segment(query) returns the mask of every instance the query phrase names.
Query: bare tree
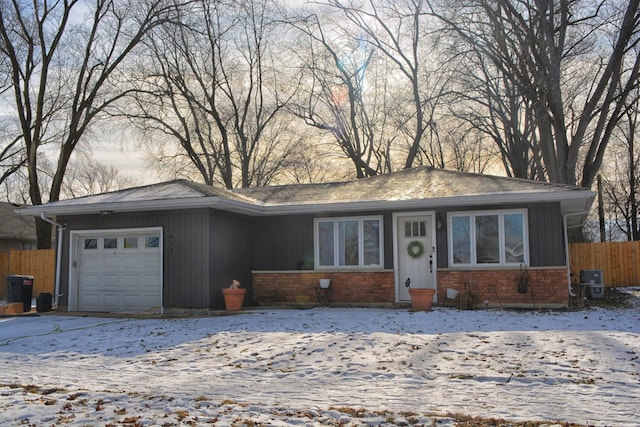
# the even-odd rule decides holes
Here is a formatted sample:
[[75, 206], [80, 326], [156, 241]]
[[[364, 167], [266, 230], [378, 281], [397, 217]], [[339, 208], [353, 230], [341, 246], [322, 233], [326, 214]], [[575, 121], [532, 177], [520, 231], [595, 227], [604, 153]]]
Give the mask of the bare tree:
[[[487, 57], [481, 50], [456, 51], [456, 39], [454, 38], [448, 50], [452, 56], [448, 63], [455, 75], [454, 84], [457, 101], [449, 103], [452, 114], [469, 128], [477, 131], [468, 134], [476, 137], [479, 132], [489, 138], [497, 149], [497, 154], [507, 175], [520, 178], [537, 179], [544, 178], [544, 168], [541, 161], [539, 145], [532, 104], [521, 93], [519, 84], [511, 74], [503, 73], [499, 64], [493, 64], [491, 55]], [[460, 143], [466, 144], [463, 138]]]
[[635, 90], [622, 120], [618, 124], [616, 131], [613, 136], [613, 145], [609, 155], [614, 159], [603, 178], [603, 190], [605, 198], [605, 204], [609, 206], [609, 228], [614, 227], [630, 241], [640, 240], [640, 227], [638, 215], [640, 210], [640, 147], [638, 147], [637, 138], [640, 131], [639, 91]]
[[[283, 95], [283, 70], [277, 60], [279, 28], [274, 14], [278, 4], [271, 0], [252, 1], [244, 0], [198, 0], [190, 3], [189, 8], [183, 8], [179, 25], [159, 27], [147, 44], [151, 56], [142, 58], [141, 67], [143, 75], [135, 100], [138, 111], [133, 114], [134, 121], [154, 138], [162, 137], [170, 143], [178, 142], [180, 149], [165, 148], [155, 151], [162, 154], [162, 160], [184, 168], [194, 167], [203, 181], [209, 184], [220, 183], [228, 188], [266, 185], [286, 166], [288, 156], [300, 146], [286, 136], [291, 123], [280, 114], [290, 95]], [[128, 109], [123, 114], [132, 115]]]
[[437, 107], [445, 98], [450, 75], [439, 68], [435, 50], [431, 42], [436, 39], [429, 24], [430, 17], [426, 12], [426, 2], [422, 0], [384, 1], [368, 0], [364, 2], [357, 2], [350, 0], [329, 0], [329, 5], [342, 13], [349, 23], [362, 33], [362, 38], [379, 52], [394, 63], [407, 89], [406, 104], [393, 112], [398, 127], [403, 133], [407, 143], [403, 167], [408, 168], [414, 165], [417, 161], [444, 168], [446, 159], [437, 130]]
[[[118, 79], [126, 58], [133, 52], [149, 30], [170, 20], [175, 7], [172, 1], [148, 1], [134, 2], [114, 0], [96, 0], [91, 3], [68, 0], [49, 2], [40, 0], [31, 2], [0, 1], [0, 62], [9, 65], [11, 88], [4, 100], [10, 102], [17, 118], [18, 133], [10, 141], [14, 147], [20, 146], [23, 153], [29, 182], [29, 197], [32, 204], [37, 205], [59, 199], [67, 167], [72, 154], [92, 124], [115, 102], [124, 96], [127, 90]], [[43, 194], [39, 164], [46, 155], [57, 159], [47, 194]], [[50, 247], [51, 225], [37, 219], [38, 248]]]
[[[339, 149], [353, 165], [357, 178], [377, 175], [392, 170], [390, 150], [399, 132], [390, 131], [389, 105], [394, 103], [388, 89], [389, 83], [386, 78], [389, 64], [374, 57], [374, 49], [356, 34], [352, 34], [328, 17], [313, 14], [300, 19], [290, 21], [292, 26], [304, 36], [292, 47], [299, 59], [302, 78], [306, 83], [299, 88], [296, 102], [292, 102], [289, 109], [294, 115], [303, 119], [310, 126], [330, 133]], [[324, 27], [331, 28], [328, 35]]]
[[556, 182], [591, 186], [602, 163], [607, 145], [624, 108], [625, 100], [637, 84], [640, 67], [639, 56], [629, 63], [624, 62], [628, 52], [636, 48], [638, 41], [639, 0], [631, 0], [625, 3], [596, 3], [580, 0], [541, 1], [485, 0], [461, 0], [453, 2], [443, 2], [444, 8], [431, 7], [431, 12], [459, 37], [460, 42], [472, 49], [477, 50], [505, 75], [513, 76], [517, 91], [529, 102], [532, 109], [546, 179]]
[[448, 168], [464, 172], [485, 173], [492, 164], [498, 155], [495, 150], [489, 148], [493, 146], [485, 140], [488, 139], [485, 133], [472, 126], [468, 126], [463, 122], [452, 120], [444, 120], [448, 125], [444, 137], [445, 141], [443, 144], [449, 148], [447, 166]]
[[68, 167], [63, 186], [62, 193], [66, 198], [72, 198], [103, 193], [113, 191], [119, 190], [137, 185], [140, 182], [134, 178], [123, 175], [115, 166], [104, 164], [95, 160], [90, 153], [82, 153], [76, 158], [71, 160]]

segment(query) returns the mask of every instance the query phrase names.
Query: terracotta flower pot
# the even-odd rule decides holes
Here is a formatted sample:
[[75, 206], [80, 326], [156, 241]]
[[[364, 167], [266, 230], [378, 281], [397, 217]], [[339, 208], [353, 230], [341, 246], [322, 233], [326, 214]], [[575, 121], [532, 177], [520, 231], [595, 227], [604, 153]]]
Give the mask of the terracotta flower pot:
[[412, 305], [412, 311], [430, 311], [432, 307], [432, 303], [436, 290], [429, 288], [410, 288], [409, 293], [411, 297]]
[[237, 311], [242, 309], [243, 305], [244, 297], [247, 290], [243, 288], [237, 289], [227, 288], [222, 289], [224, 298], [226, 310], [231, 311]]

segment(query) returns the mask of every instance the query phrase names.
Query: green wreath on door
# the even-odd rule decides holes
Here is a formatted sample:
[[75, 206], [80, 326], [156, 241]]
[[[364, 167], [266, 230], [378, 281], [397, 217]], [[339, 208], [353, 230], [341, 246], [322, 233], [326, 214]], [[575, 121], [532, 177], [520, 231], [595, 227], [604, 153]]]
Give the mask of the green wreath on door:
[[423, 244], [419, 241], [415, 240], [409, 243], [407, 247], [407, 251], [410, 257], [414, 259], [420, 258], [424, 253], [425, 249]]

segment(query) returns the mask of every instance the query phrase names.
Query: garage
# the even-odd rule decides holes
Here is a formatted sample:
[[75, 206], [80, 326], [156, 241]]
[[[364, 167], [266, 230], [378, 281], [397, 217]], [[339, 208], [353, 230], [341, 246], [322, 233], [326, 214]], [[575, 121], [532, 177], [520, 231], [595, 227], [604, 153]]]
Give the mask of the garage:
[[133, 229], [86, 231], [73, 233], [71, 241], [74, 247], [72, 253], [77, 254], [71, 261], [71, 271], [76, 273], [71, 277], [69, 301], [70, 309], [79, 311], [122, 312], [162, 311], [162, 232], [158, 227], [149, 229]]

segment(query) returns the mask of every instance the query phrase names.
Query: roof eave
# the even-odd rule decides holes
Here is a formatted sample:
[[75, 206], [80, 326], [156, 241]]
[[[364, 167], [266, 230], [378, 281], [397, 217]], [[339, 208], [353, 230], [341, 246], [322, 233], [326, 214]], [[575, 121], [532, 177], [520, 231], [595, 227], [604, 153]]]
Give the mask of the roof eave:
[[582, 212], [588, 210], [596, 194], [590, 190], [574, 191], [565, 192], [515, 193], [507, 194], [501, 193], [426, 199], [394, 200], [375, 200], [281, 204], [268, 204], [244, 202], [217, 196], [181, 199], [95, 203], [96, 204], [58, 206], [42, 205], [16, 209], [23, 216], [39, 216], [43, 213], [48, 216], [104, 214], [202, 208], [213, 208], [252, 216], [273, 215], [307, 214], [321, 212], [344, 212], [398, 209], [434, 209], [444, 207], [483, 206], [500, 204], [560, 202], [562, 213]]
[[216, 208], [232, 212], [251, 214], [259, 213], [261, 210], [254, 205], [248, 203], [228, 199], [217, 196], [207, 197], [180, 199], [137, 201], [94, 203], [95, 204], [56, 206], [44, 205], [32, 206], [16, 210], [16, 212], [24, 216], [39, 216], [43, 213], [48, 216], [54, 217], [61, 216], [104, 214], [157, 211], [202, 208]]
[[281, 204], [265, 205], [264, 214], [305, 214], [319, 212], [340, 212], [399, 209], [435, 209], [445, 207], [481, 206], [505, 204], [560, 202], [562, 213], [583, 212], [588, 210], [595, 196], [593, 192], [589, 190], [582, 191], [571, 191], [550, 193], [546, 192], [538, 193], [490, 194], [427, 199], [396, 200], [348, 201], [326, 203], [292, 204]]

